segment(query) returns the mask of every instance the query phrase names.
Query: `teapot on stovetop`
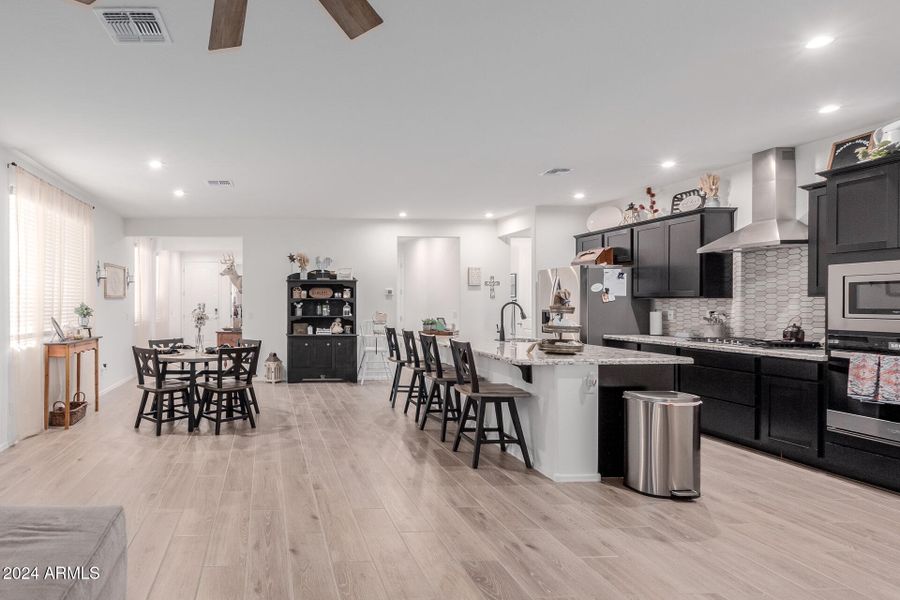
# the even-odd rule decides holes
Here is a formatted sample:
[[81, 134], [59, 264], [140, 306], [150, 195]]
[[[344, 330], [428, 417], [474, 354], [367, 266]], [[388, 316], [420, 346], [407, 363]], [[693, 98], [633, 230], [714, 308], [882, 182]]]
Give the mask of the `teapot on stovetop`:
[[784, 341], [797, 342], [803, 342], [805, 338], [805, 333], [802, 327], [802, 318], [796, 315], [789, 323], [782, 333], [782, 338]]

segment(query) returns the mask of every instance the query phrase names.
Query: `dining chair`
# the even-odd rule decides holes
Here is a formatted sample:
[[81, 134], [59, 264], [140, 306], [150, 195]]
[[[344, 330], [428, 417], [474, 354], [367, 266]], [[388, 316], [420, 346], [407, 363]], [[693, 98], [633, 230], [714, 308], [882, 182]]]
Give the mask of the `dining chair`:
[[[149, 347], [162, 350], [174, 350], [178, 344], [184, 344], [184, 338], [178, 337], [174, 338], [166, 338], [152, 339], [148, 340]], [[190, 377], [190, 372], [184, 362], [179, 364], [179, 368], [171, 368], [171, 365], [167, 370], [167, 378], [188, 381]]]
[[[257, 352], [253, 356], [253, 363], [248, 365], [249, 370], [255, 375], [257, 374], [258, 361], [261, 354], [261, 349], [262, 341], [248, 338], [243, 338], [239, 341], [241, 346], [256, 348]], [[259, 414], [259, 409], [254, 387], [251, 380], [248, 390], [250, 398], [256, 413]]]
[[[138, 380], [137, 388], [143, 391], [139, 409], [134, 427], [139, 428], [141, 420], [147, 420], [156, 423], [156, 436], [161, 435], [162, 423], [188, 419], [188, 431], [193, 431], [193, 399], [188, 382], [180, 380], [166, 380], [167, 365], [159, 361], [159, 348], [141, 348], [134, 346], [133, 351]], [[150, 395], [154, 396], [150, 410], [145, 410]], [[180, 396], [181, 402], [176, 404], [176, 395]]]
[[215, 434], [219, 436], [221, 423], [238, 420], [249, 420], [251, 428], [257, 428], [248, 395], [254, 374], [250, 366], [257, 364], [254, 355], [258, 354], [258, 347], [238, 347], [236, 348], [222, 348], [217, 351], [217, 368], [211, 372], [209, 381], [197, 383], [203, 391], [198, 419], [205, 418], [215, 423]]

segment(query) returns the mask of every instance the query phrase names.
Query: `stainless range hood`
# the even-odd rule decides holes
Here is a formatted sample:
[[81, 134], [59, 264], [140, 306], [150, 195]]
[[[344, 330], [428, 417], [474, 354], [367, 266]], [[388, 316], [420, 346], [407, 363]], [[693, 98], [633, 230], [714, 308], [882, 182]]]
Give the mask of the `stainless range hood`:
[[756, 153], [752, 157], [752, 223], [697, 249], [699, 253], [762, 250], [790, 245], [803, 244], [808, 241], [808, 227], [796, 218], [796, 179], [795, 148], [778, 147]]

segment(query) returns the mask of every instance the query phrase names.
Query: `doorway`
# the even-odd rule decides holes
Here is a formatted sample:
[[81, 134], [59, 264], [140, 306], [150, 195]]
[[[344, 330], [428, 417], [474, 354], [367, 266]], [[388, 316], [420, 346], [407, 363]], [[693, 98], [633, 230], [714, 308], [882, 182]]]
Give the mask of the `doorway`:
[[444, 318], [448, 327], [458, 326], [461, 299], [460, 244], [458, 237], [399, 237], [398, 242], [398, 269], [397, 324], [398, 328], [418, 331], [422, 329], [422, 319]]

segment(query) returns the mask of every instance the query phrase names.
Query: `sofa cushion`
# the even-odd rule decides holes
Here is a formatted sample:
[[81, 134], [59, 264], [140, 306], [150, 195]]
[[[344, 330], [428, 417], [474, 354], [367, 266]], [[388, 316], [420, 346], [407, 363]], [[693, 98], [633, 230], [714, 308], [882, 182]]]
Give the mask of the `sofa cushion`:
[[125, 520], [122, 507], [0, 507], [0, 597], [4, 600], [91, 600], [125, 598], [127, 554]]

